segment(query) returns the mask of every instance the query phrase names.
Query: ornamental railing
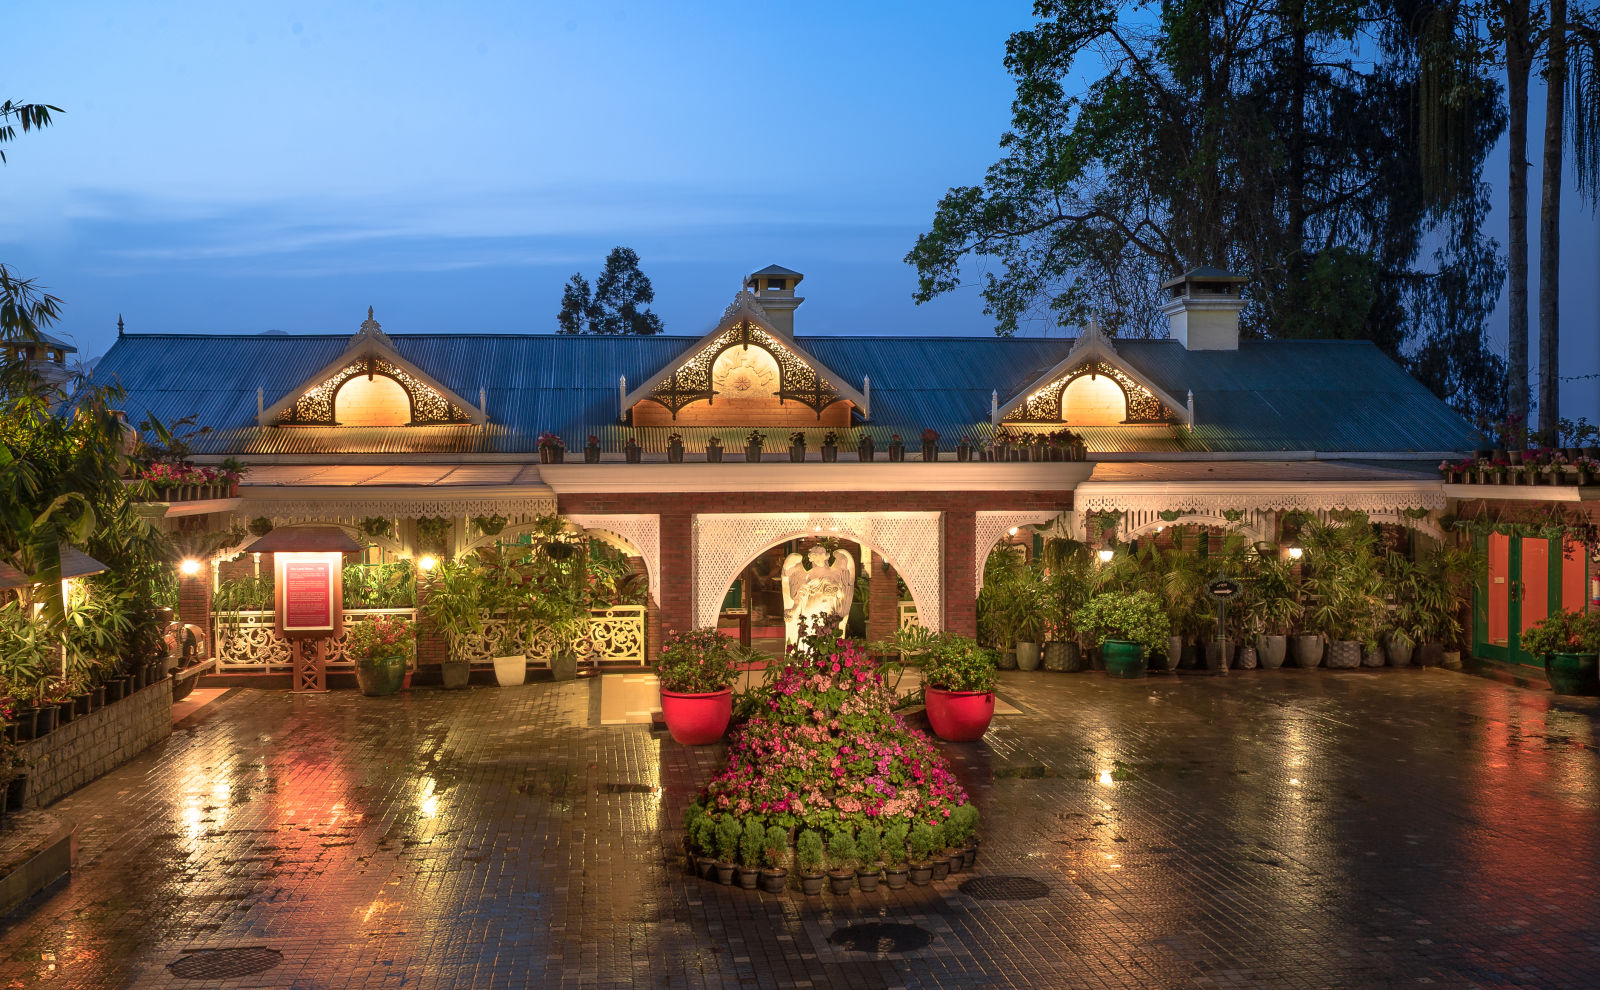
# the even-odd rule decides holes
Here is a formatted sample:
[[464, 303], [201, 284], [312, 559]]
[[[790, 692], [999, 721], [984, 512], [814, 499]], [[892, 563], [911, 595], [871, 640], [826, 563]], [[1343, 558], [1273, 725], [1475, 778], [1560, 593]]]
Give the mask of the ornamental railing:
[[914, 602], [906, 601], [899, 601], [898, 606], [898, 628], [903, 629], [919, 626], [918, 609]]
[[[286, 672], [292, 669], [289, 644], [275, 632], [275, 617], [272, 611], [214, 612], [215, 646], [219, 672]], [[640, 605], [591, 610], [588, 631], [575, 637], [571, 645], [581, 658], [592, 655], [603, 662], [645, 664], [645, 607]], [[543, 629], [529, 643], [524, 636], [513, 636], [509, 646], [500, 646], [507, 653], [523, 653], [535, 665], [548, 665], [556, 645], [554, 635]], [[487, 662], [493, 657], [506, 621], [502, 618], [487, 619], [485, 633], [471, 638], [463, 647], [464, 658], [474, 662]], [[360, 609], [343, 611], [343, 621], [346, 626], [380, 617], [416, 618], [416, 609]], [[343, 635], [333, 640], [327, 659], [327, 670], [352, 670], [355, 663], [346, 656]]]

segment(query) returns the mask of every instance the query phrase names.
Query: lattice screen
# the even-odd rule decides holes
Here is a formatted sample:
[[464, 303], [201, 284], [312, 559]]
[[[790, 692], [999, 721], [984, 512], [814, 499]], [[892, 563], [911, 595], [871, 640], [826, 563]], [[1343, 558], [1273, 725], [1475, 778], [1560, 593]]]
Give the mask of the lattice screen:
[[726, 591], [738, 574], [757, 554], [785, 540], [811, 536], [828, 536], [853, 540], [883, 556], [894, 567], [914, 597], [922, 625], [934, 630], [942, 629], [942, 517], [936, 512], [816, 513], [799, 512], [763, 514], [699, 514], [693, 526], [695, 573], [695, 619], [697, 627], [714, 626]]
[[575, 525], [588, 530], [596, 530], [613, 535], [632, 548], [628, 552], [638, 553], [646, 564], [651, 600], [660, 603], [660, 533], [659, 516], [654, 514], [577, 514], [564, 517]]
[[984, 567], [990, 553], [1000, 539], [1010, 528], [1051, 522], [1056, 516], [1055, 512], [1005, 510], [1007, 511], [980, 511], [976, 513], [974, 552], [974, 593], [982, 589]]

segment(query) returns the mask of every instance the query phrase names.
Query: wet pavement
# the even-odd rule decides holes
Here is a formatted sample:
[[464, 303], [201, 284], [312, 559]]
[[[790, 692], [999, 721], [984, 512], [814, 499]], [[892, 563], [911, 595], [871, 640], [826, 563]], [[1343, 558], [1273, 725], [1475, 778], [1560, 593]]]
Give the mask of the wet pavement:
[[688, 751], [642, 725], [602, 726], [595, 681], [366, 699], [350, 691], [317, 697], [238, 689], [191, 715], [165, 743], [51, 808], [80, 825], [80, 867], [70, 883], [44, 896], [0, 933], [0, 987], [970, 987], [1600, 987], [1598, 705], [1440, 671], [1279, 671], [1118, 681], [1097, 674], [1005, 673], [1001, 692], [1023, 713], [999, 718], [984, 742], [946, 748], [986, 817], [978, 867], [927, 888], [834, 897], [774, 896], [716, 887], [685, 875], [678, 855], [685, 804], [720, 761], [720, 746]]

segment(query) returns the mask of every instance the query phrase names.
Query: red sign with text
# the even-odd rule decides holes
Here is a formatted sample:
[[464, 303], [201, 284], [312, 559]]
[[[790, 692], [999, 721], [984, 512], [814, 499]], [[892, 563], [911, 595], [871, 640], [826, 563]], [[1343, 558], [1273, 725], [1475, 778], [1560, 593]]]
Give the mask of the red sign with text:
[[337, 617], [339, 584], [342, 579], [341, 554], [282, 553], [277, 559], [281, 629], [286, 634], [300, 633], [333, 632]]

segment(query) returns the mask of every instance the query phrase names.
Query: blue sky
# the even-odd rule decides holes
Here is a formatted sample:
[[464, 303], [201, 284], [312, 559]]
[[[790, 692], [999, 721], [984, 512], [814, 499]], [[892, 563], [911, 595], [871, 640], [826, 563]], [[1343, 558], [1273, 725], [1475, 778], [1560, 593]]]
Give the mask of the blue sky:
[[[1001, 64], [1005, 36], [1030, 22], [1028, 2], [819, 3], [770, 7], [745, 3], [104, 3], [28, 0], [7, 11], [8, 49], [0, 96], [53, 103], [68, 110], [51, 130], [13, 142], [0, 178], [0, 251], [8, 264], [47, 283], [68, 305], [58, 331], [93, 356], [110, 344], [119, 310], [133, 331], [353, 331], [371, 304], [387, 330], [551, 332], [564, 279], [577, 269], [593, 276], [611, 245], [635, 247], [657, 289], [657, 307], [671, 332], [700, 333], [718, 317], [745, 272], [776, 262], [806, 273], [801, 332], [990, 333], [973, 289], [916, 308], [909, 299], [915, 278], [901, 260], [947, 186], [978, 181], [1008, 120], [1012, 85]], [[1600, 372], [1600, 227], [1569, 188], [1563, 276], [1563, 362], [1567, 374]], [[1600, 419], [1593, 382], [1568, 385], [1564, 411]], [[1488, 177], [1502, 182], [1503, 154]]]

